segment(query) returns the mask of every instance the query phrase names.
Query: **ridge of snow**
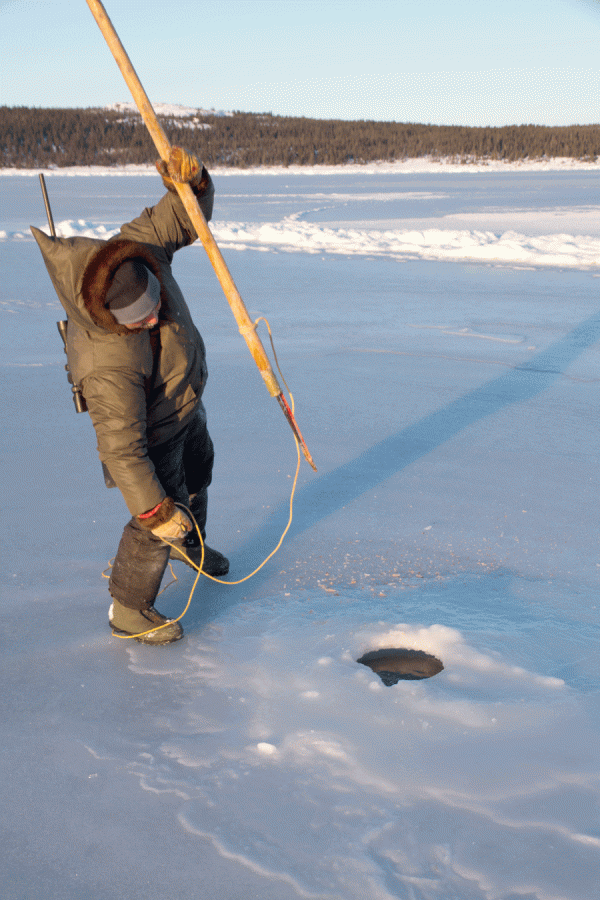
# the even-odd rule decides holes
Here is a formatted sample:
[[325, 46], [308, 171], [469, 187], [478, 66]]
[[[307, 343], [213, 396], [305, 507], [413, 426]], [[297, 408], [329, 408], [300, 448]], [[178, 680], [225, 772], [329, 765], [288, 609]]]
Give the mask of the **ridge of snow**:
[[[347, 256], [375, 256], [399, 259], [422, 259], [451, 261], [470, 260], [496, 265], [545, 266], [586, 269], [600, 266], [600, 238], [592, 235], [548, 234], [533, 236], [510, 230], [499, 233], [488, 230], [447, 228], [403, 229], [349, 228], [295, 221], [292, 216], [279, 223], [213, 222], [211, 229], [218, 243], [225, 249], [245, 250], [252, 249], [275, 252], [322, 254], [339, 254]], [[96, 224], [80, 219], [61, 221], [55, 225], [57, 234], [62, 237], [77, 236], [108, 239], [120, 231], [117, 224]], [[31, 239], [27, 233], [0, 231], [0, 241], [19, 241]]]

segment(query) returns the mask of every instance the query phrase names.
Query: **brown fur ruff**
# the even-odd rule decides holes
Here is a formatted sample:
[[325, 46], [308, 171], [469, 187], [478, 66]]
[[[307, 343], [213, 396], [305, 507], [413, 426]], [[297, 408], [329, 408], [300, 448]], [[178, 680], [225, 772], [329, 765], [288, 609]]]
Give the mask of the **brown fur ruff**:
[[[107, 293], [117, 268], [126, 261], [137, 260], [147, 266], [161, 282], [161, 277], [159, 265], [147, 246], [134, 241], [116, 238], [107, 242], [92, 258], [85, 269], [82, 284], [82, 295], [85, 306], [94, 323], [108, 332], [127, 335], [143, 329], [130, 329], [118, 322], [109, 308], [105, 305]], [[164, 290], [161, 283], [161, 297], [164, 303]]]
[[145, 519], [141, 519], [137, 516], [137, 521], [141, 527], [147, 530], [151, 530], [168, 521], [172, 516], [176, 509], [175, 502], [169, 497], [165, 497], [156, 513], [150, 517]]

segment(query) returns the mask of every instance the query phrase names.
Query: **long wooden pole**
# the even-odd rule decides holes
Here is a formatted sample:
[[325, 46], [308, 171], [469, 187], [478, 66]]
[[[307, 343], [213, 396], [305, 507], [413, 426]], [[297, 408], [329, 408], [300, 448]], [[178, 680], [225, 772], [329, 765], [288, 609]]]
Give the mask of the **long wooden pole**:
[[[241, 297], [191, 188], [188, 184], [176, 184], [174, 184], [191, 221], [205, 249], [237, 322], [240, 332], [244, 338], [271, 396], [276, 397], [302, 448], [304, 456], [316, 472], [316, 467], [274, 373], [266, 353]], [[100, 0], [86, 0], [89, 7], [118, 65], [161, 158], [167, 163], [170, 155], [171, 146], [160, 124], [150, 101], [116, 32]]]

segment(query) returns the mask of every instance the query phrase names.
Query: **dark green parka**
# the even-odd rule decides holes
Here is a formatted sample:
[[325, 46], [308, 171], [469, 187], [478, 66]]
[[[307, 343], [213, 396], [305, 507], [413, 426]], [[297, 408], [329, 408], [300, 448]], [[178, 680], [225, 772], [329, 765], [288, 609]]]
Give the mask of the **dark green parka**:
[[[96, 432], [99, 456], [120, 490], [132, 515], [138, 515], [157, 506], [166, 497], [146, 450], [175, 436], [197, 414], [207, 376], [204, 344], [171, 271], [174, 252], [196, 240], [197, 234], [177, 194], [169, 192], [154, 206], [120, 229], [120, 234], [107, 241], [82, 237], [53, 238], [32, 227], [54, 287], [68, 317], [67, 346], [69, 368], [84, 397]], [[105, 304], [106, 294], [117, 267], [130, 258], [140, 260], [157, 276], [161, 286], [160, 326], [151, 330], [130, 330], [119, 324]], [[211, 218], [215, 188], [205, 169], [201, 183], [195, 191], [207, 221]]]

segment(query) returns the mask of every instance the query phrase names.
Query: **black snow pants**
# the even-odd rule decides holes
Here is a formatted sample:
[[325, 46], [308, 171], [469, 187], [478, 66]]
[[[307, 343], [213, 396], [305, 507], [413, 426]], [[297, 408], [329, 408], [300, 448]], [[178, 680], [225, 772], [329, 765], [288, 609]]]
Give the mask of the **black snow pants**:
[[[148, 454], [166, 494], [178, 503], [183, 503], [191, 509], [204, 539], [205, 535], [208, 487], [211, 483], [214, 454], [213, 444], [207, 429], [205, 408], [201, 403], [196, 417], [172, 439], [149, 449]], [[125, 526], [110, 576], [109, 589], [111, 596], [124, 606], [134, 609], [146, 609], [153, 606], [169, 559], [170, 547], [146, 529], [133, 517]]]

